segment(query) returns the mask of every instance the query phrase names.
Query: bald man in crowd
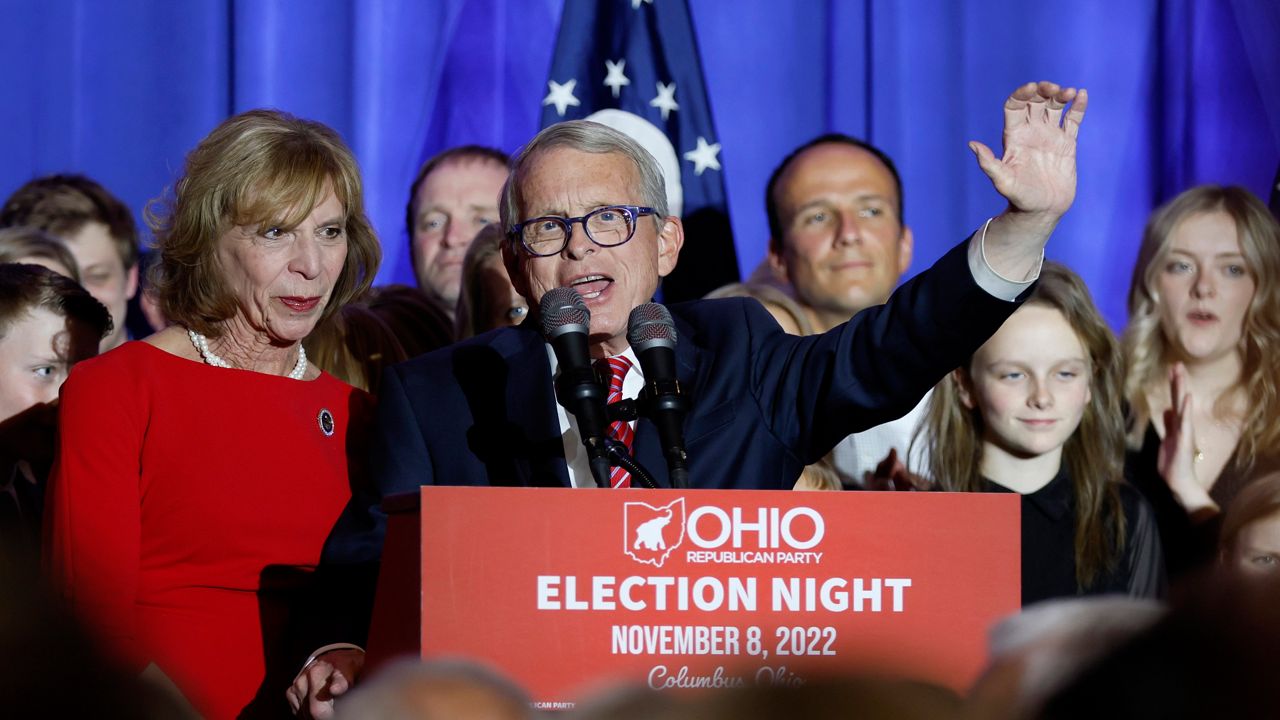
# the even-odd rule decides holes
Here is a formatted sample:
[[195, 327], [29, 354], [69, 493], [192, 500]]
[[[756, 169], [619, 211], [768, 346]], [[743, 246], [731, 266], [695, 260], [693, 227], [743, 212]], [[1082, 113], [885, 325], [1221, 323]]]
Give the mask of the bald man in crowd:
[[[846, 321], [865, 308], [885, 303], [910, 265], [914, 247], [913, 233], [904, 220], [902, 182], [893, 160], [879, 148], [847, 135], [832, 133], [811, 140], [790, 153], [771, 174], [766, 190], [766, 208], [770, 233], [768, 267], [801, 308], [808, 322], [804, 332], [823, 333]], [[928, 394], [904, 416], [843, 439], [829, 456], [844, 486], [879, 487], [869, 476], [891, 451], [904, 460], [912, 436], [924, 414]]]

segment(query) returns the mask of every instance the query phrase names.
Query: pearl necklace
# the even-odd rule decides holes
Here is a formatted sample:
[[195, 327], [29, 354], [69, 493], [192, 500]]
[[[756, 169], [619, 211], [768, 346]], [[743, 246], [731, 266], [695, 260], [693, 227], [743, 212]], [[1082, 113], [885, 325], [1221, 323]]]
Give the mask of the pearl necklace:
[[[205, 363], [213, 367], [228, 368], [233, 367], [230, 363], [213, 352], [209, 347], [207, 338], [202, 334], [189, 329], [188, 336]], [[299, 343], [298, 349], [299, 353], [297, 361], [293, 369], [286, 376], [291, 379], [302, 380], [307, 370], [307, 359], [304, 347]]]

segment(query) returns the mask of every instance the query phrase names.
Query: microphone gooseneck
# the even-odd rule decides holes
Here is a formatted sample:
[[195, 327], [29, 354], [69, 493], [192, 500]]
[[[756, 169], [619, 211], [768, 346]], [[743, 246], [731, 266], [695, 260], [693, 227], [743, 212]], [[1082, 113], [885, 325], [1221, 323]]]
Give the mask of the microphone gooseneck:
[[657, 489], [658, 486], [652, 475], [629, 454], [624, 444], [610, 439], [608, 446], [611, 462], [627, 471], [631, 476], [633, 487], [637, 484], [648, 489]]

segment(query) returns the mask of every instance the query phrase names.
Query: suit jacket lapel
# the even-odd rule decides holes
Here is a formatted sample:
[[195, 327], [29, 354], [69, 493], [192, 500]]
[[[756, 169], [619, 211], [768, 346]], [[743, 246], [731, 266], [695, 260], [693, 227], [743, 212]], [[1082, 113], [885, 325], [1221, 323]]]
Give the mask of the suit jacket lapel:
[[[480, 442], [489, 450], [480, 454], [490, 484], [499, 485], [568, 487], [569, 483], [547, 350], [542, 338], [535, 328], [526, 324], [511, 330], [499, 331], [488, 344], [476, 350], [484, 350], [485, 354], [459, 352], [455, 356], [455, 373], [473, 376], [473, 384], [485, 388], [482, 396], [478, 391], [470, 403], [475, 424], [471, 431], [486, 437], [468, 439], [474, 450]], [[492, 366], [482, 370], [476, 367], [481, 364]]]
[[523, 338], [518, 354], [513, 357], [513, 375], [523, 379], [509, 388], [508, 403], [512, 420], [526, 428], [532, 441], [527, 462], [517, 464], [520, 482], [526, 486], [570, 487], [547, 347], [540, 333], [533, 327], [535, 323], [525, 322], [518, 329]]

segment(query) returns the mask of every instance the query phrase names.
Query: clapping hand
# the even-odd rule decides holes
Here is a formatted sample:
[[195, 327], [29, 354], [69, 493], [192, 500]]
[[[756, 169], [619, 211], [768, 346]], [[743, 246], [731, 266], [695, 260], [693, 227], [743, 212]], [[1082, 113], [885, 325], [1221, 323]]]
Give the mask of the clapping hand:
[[890, 449], [889, 453], [877, 466], [874, 472], [869, 471], [863, 474], [864, 488], [868, 490], [887, 490], [910, 491], [920, 489], [924, 489], [927, 484], [922, 478], [908, 471], [902, 460], [898, 457], [896, 449]]
[[1159, 449], [1157, 461], [1157, 470], [1168, 485], [1178, 501], [1192, 518], [1217, 512], [1218, 508], [1206, 489], [1198, 481], [1195, 470], [1196, 457], [1197, 453], [1192, 420], [1194, 409], [1194, 399], [1186, 385], [1186, 369], [1181, 363], [1176, 363], [1169, 371], [1171, 399], [1171, 405], [1163, 414], [1165, 433]]

